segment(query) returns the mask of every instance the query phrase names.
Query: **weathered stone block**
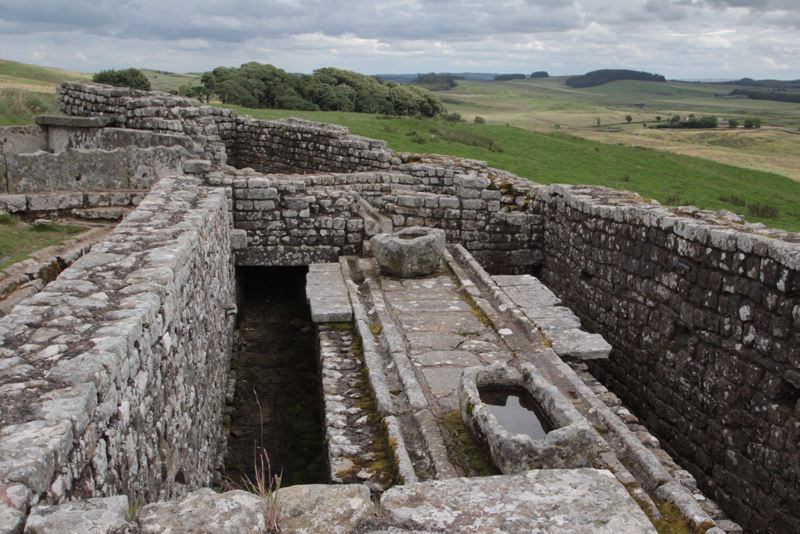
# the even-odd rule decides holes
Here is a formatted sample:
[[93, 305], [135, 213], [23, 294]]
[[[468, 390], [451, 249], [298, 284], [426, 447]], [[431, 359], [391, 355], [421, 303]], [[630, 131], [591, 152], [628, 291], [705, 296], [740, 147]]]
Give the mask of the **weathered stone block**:
[[582, 468], [569, 470], [538, 470], [519, 475], [477, 478], [461, 478], [400, 486], [389, 489], [381, 499], [381, 510], [394, 521], [419, 529], [435, 528], [453, 532], [505, 532], [509, 534], [527, 534], [533, 532], [548, 534], [582, 534], [588, 532], [595, 534], [616, 534], [624, 532], [647, 534], [655, 534], [656, 530], [625, 488], [609, 471]]
[[25, 534], [60, 534], [68, 532], [73, 533], [106, 533], [115, 529], [134, 525], [127, 520], [128, 500], [127, 496], [114, 496], [105, 498], [93, 498], [86, 500], [74, 501], [59, 505], [49, 506], [37, 506], [32, 509], [25, 526]]
[[204, 488], [189, 494], [181, 500], [148, 505], [143, 508], [140, 520], [141, 534], [161, 534], [167, 532], [174, 534], [218, 534], [224, 532], [228, 534], [248, 534], [265, 531], [266, 525], [264, 514], [264, 504], [259, 497], [251, 493], [237, 490], [219, 494], [208, 488]]
[[370, 497], [370, 489], [363, 485], [299, 485], [281, 489], [278, 493], [278, 523], [284, 532], [290, 532], [298, 534], [344, 534], [351, 531], [364, 521], [374, 516], [375, 512]]
[[405, 278], [426, 275], [432, 273], [441, 262], [444, 253], [445, 241], [445, 235], [444, 230], [418, 227], [410, 227], [393, 234], [378, 234], [371, 239], [373, 254], [383, 270], [391, 274]]

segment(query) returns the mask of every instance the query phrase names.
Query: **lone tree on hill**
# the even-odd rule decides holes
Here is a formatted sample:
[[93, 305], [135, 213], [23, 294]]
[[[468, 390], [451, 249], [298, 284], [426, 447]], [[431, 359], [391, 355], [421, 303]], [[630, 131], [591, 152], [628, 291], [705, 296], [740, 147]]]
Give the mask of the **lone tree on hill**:
[[628, 122], [626, 123], [631, 123], [632, 119], [632, 117], [631, 115], [627, 115], [625, 118], [625, 120]]
[[151, 91], [151, 86], [150, 81], [140, 69], [133, 68], [117, 71], [113, 69], [101, 71], [93, 75], [92, 82], [121, 87], [128, 87], [145, 91]]

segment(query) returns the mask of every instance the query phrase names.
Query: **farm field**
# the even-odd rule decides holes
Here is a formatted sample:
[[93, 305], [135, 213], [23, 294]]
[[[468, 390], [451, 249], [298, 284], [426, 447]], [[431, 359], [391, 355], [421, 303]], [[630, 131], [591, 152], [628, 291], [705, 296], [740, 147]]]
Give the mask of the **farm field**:
[[[712, 94], [734, 90], [734, 85], [679, 82], [656, 83], [625, 80], [585, 89], [573, 89], [564, 84], [566, 76], [503, 82], [481, 82], [459, 81], [459, 86], [449, 91], [437, 93], [451, 112], [457, 112], [470, 122], [476, 115], [484, 118], [488, 124], [506, 124], [533, 131], [563, 131], [599, 142], [649, 148], [696, 156], [749, 169], [773, 172], [800, 181], [800, 104], [746, 99], [715, 99]], [[711, 131], [683, 130], [659, 130], [642, 127], [656, 124], [655, 116], [661, 116], [663, 121], [676, 114], [685, 117], [691, 113], [741, 119], [758, 115], [765, 125], [761, 130], [731, 130], [719, 129]], [[636, 102], [647, 106], [642, 110], [633, 107]], [[631, 125], [624, 122], [627, 115], [632, 117]]]
[[[668, 205], [694, 205], [702, 209], [726, 209], [742, 215], [750, 222], [762, 222], [769, 227], [800, 231], [800, 183], [776, 174], [728, 165], [701, 158], [652, 149], [600, 143], [575, 135], [569, 131], [531, 131], [518, 127], [493, 124], [450, 124], [421, 118], [384, 118], [373, 115], [336, 112], [311, 112], [249, 109], [225, 105], [245, 114], [264, 119], [293, 117], [348, 126], [353, 134], [387, 141], [389, 147], [400, 152], [437, 153], [487, 161], [490, 166], [508, 171], [542, 184], [554, 183], [600, 185], [619, 190], [630, 190]], [[457, 130], [483, 137], [485, 146], [491, 141], [503, 148], [501, 153], [483, 147], [454, 142], [431, 130]], [[778, 209], [778, 218], [764, 218], [750, 214], [747, 204], [770, 205]]]

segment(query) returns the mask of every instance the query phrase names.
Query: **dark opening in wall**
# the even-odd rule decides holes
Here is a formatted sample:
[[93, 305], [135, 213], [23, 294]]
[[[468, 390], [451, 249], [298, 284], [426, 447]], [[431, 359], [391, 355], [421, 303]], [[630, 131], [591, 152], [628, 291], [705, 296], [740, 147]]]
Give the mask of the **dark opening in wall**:
[[273, 473], [283, 473], [282, 485], [327, 483], [324, 465], [320, 386], [316, 356], [315, 332], [304, 294], [306, 267], [237, 267], [237, 278], [240, 300], [238, 321], [231, 364], [237, 378], [225, 467], [231, 483], [242, 488], [244, 476], [254, 481], [254, 448], [264, 448], [268, 453]]

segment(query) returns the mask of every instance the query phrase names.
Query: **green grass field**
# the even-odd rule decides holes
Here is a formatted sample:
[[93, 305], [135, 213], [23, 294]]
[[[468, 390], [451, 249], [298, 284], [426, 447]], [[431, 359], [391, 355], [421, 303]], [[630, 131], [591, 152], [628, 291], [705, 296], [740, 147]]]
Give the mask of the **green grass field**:
[[[565, 132], [534, 132], [511, 126], [463, 124], [454, 126], [426, 119], [412, 118], [379, 119], [375, 116], [353, 113], [255, 110], [225, 106], [256, 118], [275, 119], [292, 116], [350, 127], [353, 134], [387, 141], [390, 148], [402, 152], [437, 153], [487, 161], [490, 166], [508, 171], [541, 184], [554, 183], [600, 185], [620, 190], [630, 190], [669, 205], [694, 205], [702, 209], [725, 209], [744, 215], [748, 221], [764, 223], [770, 227], [800, 232], [800, 183], [776, 174], [735, 167], [700, 158], [654, 150], [594, 142]], [[503, 153], [493, 152], [486, 148], [455, 143], [437, 136], [432, 138], [431, 129], [437, 127], [464, 129], [488, 138], [503, 147]], [[740, 197], [748, 203], [758, 203], [777, 207], [780, 215], [775, 219], [766, 219], [748, 215], [748, 208], [729, 204], [719, 197]]]
[[41, 84], [53, 87], [53, 93], [55, 88], [61, 81], [74, 80], [91, 80], [92, 74], [70, 71], [47, 67], [43, 67], [5, 60], [0, 59], [0, 76], [10, 80], [13, 79], [16, 83], [31, 84]]
[[32, 226], [19, 223], [11, 214], [1, 214], [0, 219], [0, 270], [4, 269], [14, 263], [26, 259], [32, 252], [49, 246], [56, 245], [87, 229], [71, 225]]
[[153, 90], [162, 91], [178, 90], [181, 85], [187, 84], [191, 86], [200, 85], [201, 75], [195, 74], [181, 74], [149, 69], [141, 69], [142, 71], [150, 81]]

